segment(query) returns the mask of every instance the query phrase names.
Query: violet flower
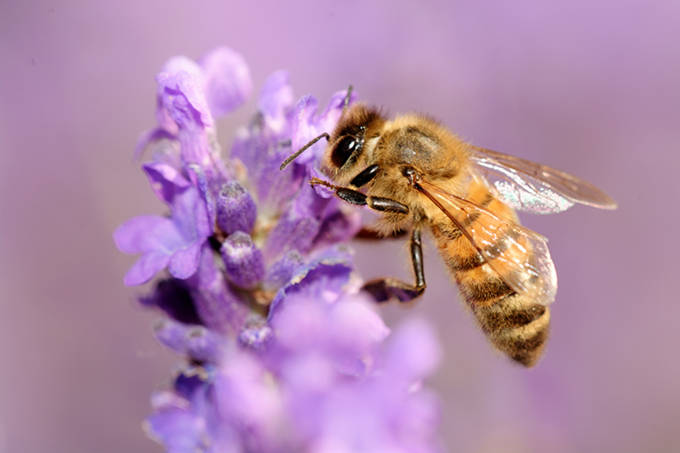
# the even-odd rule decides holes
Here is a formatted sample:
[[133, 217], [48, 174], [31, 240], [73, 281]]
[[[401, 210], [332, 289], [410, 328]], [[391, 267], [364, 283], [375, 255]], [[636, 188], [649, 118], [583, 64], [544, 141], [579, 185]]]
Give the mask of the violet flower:
[[153, 293], [139, 299], [143, 305], [156, 308], [168, 315], [153, 327], [158, 341], [187, 359], [169, 387], [153, 395], [154, 412], [145, 423], [148, 434], [163, 444], [168, 452], [439, 452], [436, 430], [439, 420], [436, 396], [420, 385], [436, 368], [441, 351], [429, 326], [423, 321], [411, 320], [391, 336], [369, 295], [360, 291], [362, 281], [353, 267], [351, 250], [344, 244], [361, 228], [358, 212], [322, 190], [317, 191], [305, 182], [316, 173], [324, 144], [315, 145], [283, 171], [278, 171], [282, 160], [319, 133], [331, 130], [340, 117], [346, 91], [337, 92], [320, 115], [316, 99], [308, 95], [295, 105], [286, 72], [277, 72], [265, 82], [254, 119], [237, 134], [229, 160], [222, 160], [215, 135], [215, 118], [236, 109], [248, 97], [252, 86], [244, 60], [231, 49], [221, 48], [208, 53], [198, 64], [182, 56], [171, 59], [157, 77], [157, 127], [142, 136], [136, 154], [152, 146], [152, 160], [142, 166], [157, 197], [168, 206], [169, 216], [138, 216], [121, 225], [113, 235], [120, 251], [142, 255], [125, 276], [126, 285], [141, 285], [158, 276]]

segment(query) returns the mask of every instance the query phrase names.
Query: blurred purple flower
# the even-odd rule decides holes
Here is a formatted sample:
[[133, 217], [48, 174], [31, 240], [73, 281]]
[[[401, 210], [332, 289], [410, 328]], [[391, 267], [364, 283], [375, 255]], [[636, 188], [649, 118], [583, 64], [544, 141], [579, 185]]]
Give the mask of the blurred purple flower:
[[353, 267], [351, 251], [342, 243], [352, 238], [361, 226], [358, 212], [304, 182], [316, 174], [323, 147], [318, 143], [282, 172], [279, 164], [297, 148], [321, 132], [331, 130], [342, 114], [346, 90], [336, 93], [322, 114], [317, 114], [318, 100], [307, 95], [295, 107], [287, 73], [278, 71], [267, 80], [258, 101], [259, 113], [236, 137], [229, 160], [222, 160], [216, 142], [214, 117], [228, 113], [244, 102], [252, 88], [245, 61], [230, 49], [220, 48], [206, 55], [198, 64], [182, 56], [171, 59], [157, 77], [157, 127], [143, 136], [136, 153], [153, 144], [153, 160], [142, 166], [157, 197], [169, 207], [169, 217], [138, 216], [123, 224], [113, 235], [120, 251], [142, 255], [125, 276], [126, 285], [143, 285], [166, 268], [170, 276], [159, 280], [152, 294], [139, 299], [143, 305], [160, 309], [168, 316], [153, 327], [156, 337], [166, 347], [187, 358], [187, 363], [168, 389], [157, 392], [152, 401], [155, 411], [145, 425], [149, 435], [163, 444], [169, 452], [288, 452], [365, 451], [424, 452], [437, 451], [438, 402], [420, 383], [435, 370], [440, 354], [433, 332], [423, 321], [412, 321], [391, 335], [367, 294], [360, 292], [361, 282]]

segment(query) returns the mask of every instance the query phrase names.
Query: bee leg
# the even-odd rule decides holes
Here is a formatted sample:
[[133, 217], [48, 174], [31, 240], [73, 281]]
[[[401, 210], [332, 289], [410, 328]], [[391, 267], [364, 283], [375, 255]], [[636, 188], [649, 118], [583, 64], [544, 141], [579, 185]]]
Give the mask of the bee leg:
[[323, 185], [333, 190], [338, 197], [351, 204], [362, 206], [367, 206], [374, 210], [384, 212], [389, 212], [401, 214], [408, 214], [409, 210], [408, 206], [394, 200], [388, 198], [368, 196], [357, 190], [336, 186], [326, 181], [321, 180], [317, 178], [313, 178], [308, 182], [312, 185]]
[[410, 285], [397, 279], [389, 278], [374, 280], [366, 283], [363, 288], [373, 296], [377, 302], [384, 302], [389, 300], [395, 298], [401, 302], [408, 302], [422, 295], [426, 287], [424, 275], [421, 234], [420, 228], [416, 227], [413, 231], [410, 245], [412, 262], [416, 281], [414, 285]]
[[375, 164], [368, 167], [361, 172], [355, 177], [354, 177], [350, 183], [351, 186], [358, 188], [362, 187], [372, 180], [376, 177], [380, 168], [378, 164]]

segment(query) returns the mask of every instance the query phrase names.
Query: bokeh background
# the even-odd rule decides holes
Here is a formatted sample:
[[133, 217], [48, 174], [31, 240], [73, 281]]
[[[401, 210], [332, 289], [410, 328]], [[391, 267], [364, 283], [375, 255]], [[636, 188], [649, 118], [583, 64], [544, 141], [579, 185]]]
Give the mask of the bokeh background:
[[[124, 288], [121, 277], [136, 258], [118, 253], [111, 238], [112, 229], [135, 214], [164, 212], [131, 156], [138, 134], [154, 125], [155, 74], [167, 58], [181, 53], [194, 58], [219, 45], [229, 45], [246, 56], [257, 88], [274, 69], [289, 69], [297, 97], [313, 92], [323, 105], [332, 93], [353, 83], [363, 98], [397, 113], [412, 110], [430, 112], [475, 144], [545, 163], [596, 183], [620, 203], [614, 212], [578, 207], [554, 217], [523, 216], [523, 223], [547, 236], [560, 279], [550, 344], [544, 360], [533, 370], [520, 369], [492, 352], [460, 306], [431, 244], [425, 249], [428, 292], [414, 309], [386, 308], [385, 316], [393, 326], [406, 316], [423, 315], [436, 324], [445, 352], [445, 360], [432, 382], [443, 402], [442, 436], [450, 451], [489, 453], [680, 452], [680, 297], [678, 293], [680, 202], [680, 2], [655, 0], [377, 1], [182, 1], [3, 0], [0, 4], [0, 452], [160, 452], [162, 448], [144, 437], [139, 423], [149, 412], [149, 392], [167, 378], [178, 359], [156, 345], [149, 332], [154, 315], [138, 309], [133, 299], [140, 290]], [[358, 265], [366, 277], [385, 275], [409, 277], [406, 254], [400, 244], [356, 244]], [[227, 150], [236, 127], [245, 123], [254, 110], [253, 100], [217, 125], [221, 143]]]

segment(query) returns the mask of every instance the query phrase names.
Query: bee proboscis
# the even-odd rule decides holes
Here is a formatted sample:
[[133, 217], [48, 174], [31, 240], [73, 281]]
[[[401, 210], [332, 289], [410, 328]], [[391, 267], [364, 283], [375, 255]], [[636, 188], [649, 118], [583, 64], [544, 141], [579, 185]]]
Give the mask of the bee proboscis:
[[368, 282], [363, 286], [377, 301], [398, 300], [405, 303], [421, 295], [426, 287], [422, 257], [421, 230], [429, 227], [445, 264], [477, 322], [493, 346], [529, 368], [539, 360], [547, 340], [550, 315], [548, 305], [554, 301], [557, 287], [556, 273], [544, 236], [520, 225], [515, 211], [548, 214], [561, 212], [578, 203], [604, 209], [616, 209], [616, 203], [602, 191], [588, 182], [538, 163], [470, 145], [433, 119], [423, 115], [407, 114], [389, 120], [377, 109], [361, 103], [349, 105], [350, 87], [341, 119], [331, 134], [324, 133], [300, 149], [282, 164], [281, 170], [321, 137], [328, 139], [320, 170], [333, 182], [313, 178], [309, 184], [323, 185], [333, 190], [338, 197], [349, 203], [370, 208], [381, 215], [373, 227], [378, 234], [386, 236], [402, 232], [411, 232], [410, 250], [415, 277], [414, 285], [391, 278], [384, 278]]

